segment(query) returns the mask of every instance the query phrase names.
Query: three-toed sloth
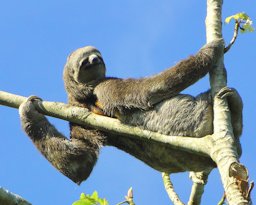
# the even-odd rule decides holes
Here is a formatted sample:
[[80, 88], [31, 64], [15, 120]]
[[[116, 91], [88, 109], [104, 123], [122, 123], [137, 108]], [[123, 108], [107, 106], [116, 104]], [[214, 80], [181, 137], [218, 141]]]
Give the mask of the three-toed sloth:
[[[69, 104], [87, 108], [94, 112], [112, 117], [117, 117], [121, 122], [129, 125], [138, 126], [144, 129], [168, 135], [198, 137], [202, 137], [213, 133], [213, 116], [211, 92], [205, 92], [195, 97], [188, 95], [178, 94], [183, 90], [207, 74], [215, 65], [223, 51], [223, 41], [213, 41], [202, 48], [197, 54], [179, 62], [174, 66], [154, 76], [138, 79], [125, 79], [106, 77], [106, 68], [101, 54], [96, 48], [89, 46], [77, 49], [68, 58], [64, 70], [64, 80]], [[160, 143], [148, 142], [138, 139], [126, 139], [88, 127], [70, 123], [70, 139], [65, 137], [52, 125], [48, 121], [45, 116], [39, 113], [34, 106], [32, 97], [20, 106], [20, 114], [22, 127], [42, 154], [61, 172], [75, 182], [79, 184], [89, 176], [97, 160], [100, 148], [104, 145], [111, 145], [121, 149], [136, 157], [155, 169], [160, 171], [175, 172], [190, 170], [197, 171], [197, 166], [193, 167], [193, 161], [200, 160], [214, 166], [209, 158], [189, 156], [191, 160], [186, 164], [180, 155], [178, 150], [174, 151]], [[231, 110], [232, 124], [235, 137], [240, 137], [242, 130], [242, 102], [238, 93], [233, 89], [225, 89], [224, 93], [229, 92], [228, 102]]]

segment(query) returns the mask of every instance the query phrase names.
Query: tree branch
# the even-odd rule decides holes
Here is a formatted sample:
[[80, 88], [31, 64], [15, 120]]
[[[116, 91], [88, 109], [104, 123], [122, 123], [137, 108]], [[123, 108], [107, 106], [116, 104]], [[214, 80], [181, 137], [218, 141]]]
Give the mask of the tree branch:
[[[236, 146], [236, 141], [234, 138], [233, 131], [231, 123], [231, 118], [229, 109], [228, 104], [226, 100], [214, 97], [214, 103], [213, 107], [214, 113], [214, 132], [213, 137], [214, 143], [212, 148], [211, 146], [211, 157], [216, 163], [219, 169], [226, 195], [228, 203], [231, 205], [234, 204], [248, 204], [248, 201], [239, 184], [241, 176], [243, 182], [249, 179], [245, 170], [247, 169], [238, 169], [238, 167], [243, 167], [239, 163], [237, 151]], [[222, 15], [221, 17], [222, 9], [222, 0], [207, 0], [207, 7], [206, 28], [207, 42], [222, 38]], [[226, 86], [227, 79], [226, 78], [226, 72], [224, 66], [224, 59], [222, 56], [219, 61], [216, 67], [210, 74], [210, 81], [212, 93], [213, 97], [222, 87]], [[231, 174], [230, 171], [232, 167], [236, 167], [236, 174]], [[238, 166], [230, 166], [234, 164]]]
[[200, 172], [190, 172], [190, 177], [193, 183], [190, 196], [188, 203], [188, 205], [196, 205], [201, 203], [201, 199], [204, 192], [204, 187], [207, 182], [208, 176], [210, 173], [212, 169], [211, 169]]
[[[111, 118], [104, 116], [97, 115], [88, 111], [88, 109], [84, 108], [76, 107], [65, 104], [64, 103], [43, 101], [43, 102], [37, 105], [37, 108], [42, 114], [58, 118], [72, 122], [82, 125], [86, 125], [97, 129], [103, 131], [124, 137], [133, 138], [139, 138], [143, 140], [151, 140], [169, 145], [170, 147], [188, 152], [199, 155], [209, 157], [209, 148], [211, 145], [211, 135], [200, 138], [185, 137], [175, 136], [170, 136], [164, 135], [146, 130], [140, 129], [140, 128], [123, 124], [117, 119]], [[18, 108], [20, 104], [26, 100], [25, 97], [12, 94], [2, 91], [0, 91], [0, 105], [3, 105], [15, 108]]]
[[184, 204], [180, 199], [176, 192], [175, 191], [172, 183], [170, 179], [170, 174], [168, 173], [163, 172], [162, 175], [162, 177], [165, 189], [170, 199], [173, 203], [175, 205], [184, 205]]
[[10, 192], [7, 190], [3, 188], [0, 188], [0, 204], [5, 205], [30, 205], [32, 204], [26, 201], [26, 200], [15, 194]]

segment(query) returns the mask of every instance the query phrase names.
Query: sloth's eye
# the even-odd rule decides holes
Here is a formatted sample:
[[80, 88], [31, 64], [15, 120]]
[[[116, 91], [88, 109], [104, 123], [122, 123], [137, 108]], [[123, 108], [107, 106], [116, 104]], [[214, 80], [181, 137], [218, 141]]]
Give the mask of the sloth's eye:
[[88, 68], [94, 65], [100, 64], [103, 63], [103, 59], [99, 56], [95, 54], [91, 54], [90, 56], [86, 58], [82, 61], [81, 66], [83, 68], [87, 68], [88, 66]]
[[85, 67], [89, 65], [89, 62], [87, 57], [86, 59], [84, 59], [81, 65], [81, 67]]

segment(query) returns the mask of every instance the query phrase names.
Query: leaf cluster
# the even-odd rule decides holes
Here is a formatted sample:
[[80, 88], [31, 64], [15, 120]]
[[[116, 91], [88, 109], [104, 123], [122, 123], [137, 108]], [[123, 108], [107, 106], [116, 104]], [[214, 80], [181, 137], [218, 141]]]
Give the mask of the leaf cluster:
[[255, 30], [253, 26], [252, 25], [253, 23], [251, 19], [246, 13], [242, 12], [240, 13], [238, 13], [234, 15], [230, 16], [225, 19], [225, 23], [229, 24], [231, 20], [235, 20], [236, 24], [238, 24], [240, 29], [241, 33], [249, 32], [253, 32]]
[[91, 194], [93, 195], [87, 195], [89, 194], [85, 195], [84, 193], [81, 193], [80, 198], [79, 200], [74, 202], [72, 205], [108, 205], [108, 201], [105, 199], [99, 198], [97, 191], [95, 191]]

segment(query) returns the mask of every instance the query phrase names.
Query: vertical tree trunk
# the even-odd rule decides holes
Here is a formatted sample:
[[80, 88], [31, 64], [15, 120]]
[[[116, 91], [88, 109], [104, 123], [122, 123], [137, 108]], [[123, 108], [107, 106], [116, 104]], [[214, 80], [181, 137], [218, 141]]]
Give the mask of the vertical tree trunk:
[[[240, 165], [238, 160], [238, 156], [234, 137], [231, 122], [231, 118], [229, 110], [227, 101], [222, 99], [214, 98], [214, 125], [213, 146], [211, 150], [211, 158], [215, 161], [217, 165], [219, 170], [226, 195], [229, 204], [237, 204], [241, 205], [244, 204], [248, 204], [245, 194], [243, 195], [240, 187], [238, 187], [240, 174], [237, 176], [231, 174], [231, 167], [234, 168], [234, 165]], [[221, 14], [222, 10], [222, 0], [207, 0], [207, 9], [206, 26], [206, 30], [207, 42], [211, 42], [213, 40], [222, 38], [222, 18]], [[224, 65], [224, 57], [220, 58], [217, 66], [210, 74], [210, 81], [213, 97], [222, 87], [226, 86], [227, 79], [226, 78], [226, 73]], [[246, 169], [242, 169], [241, 175], [245, 175]]]

